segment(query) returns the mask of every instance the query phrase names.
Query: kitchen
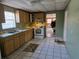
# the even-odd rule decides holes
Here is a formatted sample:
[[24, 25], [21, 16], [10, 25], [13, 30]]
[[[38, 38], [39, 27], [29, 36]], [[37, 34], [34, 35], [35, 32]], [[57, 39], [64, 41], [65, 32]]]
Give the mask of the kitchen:
[[[12, 57], [14, 57], [14, 59], [15, 59], [15, 57], [13, 56], [14, 53], [16, 53], [18, 50], [20, 50], [22, 47], [25, 47], [25, 49], [23, 50], [22, 51], [26, 51], [27, 52], [29, 49], [31, 51], [34, 52], [34, 51], [36, 48], [38, 49], [37, 47], [39, 46], [39, 44], [36, 44], [36, 43], [39, 43], [40, 42], [41, 44], [45, 44], [45, 42], [47, 42], [46, 44], [48, 44], [49, 42], [47, 42], [47, 41], [49, 41], [49, 39], [51, 40], [49, 37], [48, 40], [43, 43], [42, 43], [43, 41], [40, 40], [47, 39], [46, 37], [46, 26], [47, 26], [47, 23], [46, 23], [46, 14], [56, 13], [56, 12], [61, 12], [62, 14], [64, 14], [64, 9], [68, 3], [68, 1], [63, 1], [63, 4], [60, 5], [58, 5], [58, 1], [57, 0], [54, 0], [54, 5], [52, 5], [53, 4], [53, 1], [52, 0], [50, 0], [50, 3], [49, 0], [47, 1], [47, 0], [42, 1], [42, 0], [30, 0], [28, 1], [28, 0], [20, 0], [21, 1], [17, 0], [16, 1], [15, 0], [13, 1], [11, 0], [10, 2], [9, 0], [2, 0], [0, 1], [1, 3], [0, 3], [0, 50], [1, 50], [1, 58], [4, 59], [6, 58], [6, 59], [10, 59], [9, 56], [12, 55]], [[33, 41], [32, 45], [30, 45], [31, 47], [27, 48], [28, 46], [27, 46], [30, 41]], [[61, 17], [60, 19], [62, 20], [63, 19], [64, 20], [64, 16], [61, 15], [58, 16]], [[35, 44], [33, 44], [35, 39], [36, 40], [36, 43]], [[30, 55], [32, 55], [32, 53], [26, 53], [26, 54], [28, 54], [28, 55], [30, 54]], [[56, 6], [61, 6], [62, 5], [62, 7], [60, 8]], [[61, 28], [64, 27], [62, 26], [63, 24], [60, 25], [61, 26]], [[32, 47], [32, 45], [36, 45], [34, 47]], [[19, 52], [21, 52], [21, 51], [18, 52], [19, 53], [19, 55], [23, 53], [19, 53]], [[53, 46], [52, 46], [52, 49], [53, 49]], [[16, 58], [16, 59], [19, 59], [19, 58]], [[66, 4], [64, 4], [66, 2]], [[38, 40], [39, 42], [37, 42]], [[26, 50], [26, 48], [28, 49]], [[25, 52], [23, 52], [25, 54]], [[28, 57], [27, 59], [29, 59]], [[45, 47], [48, 48], [48, 47]], [[31, 2], [29, 3], [29, 2]], [[52, 7], [52, 6], [54, 6]], [[57, 18], [57, 19], [59, 19]], [[50, 47], [51, 48], [51, 46]], [[34, 48], [32, 49], [32, 48]], [[44, 49], [43, 50], [44, 51]], [[56, 4], [57, 4], [57, 5]], [[58, 14], [57, 14], [58, 15]], [[62, 17], [63, 17], [63, 18]], [[58, 24], [57, 25], [58, 25]], [[58, 29], [59, 30], [59, 29]], [[52, 41], [51, 41], [52, 42]], [[51, 45], [51, 44], [50, 45]], [[32, 50], [33, 50], [33, 51]], [[39, 52], [39, 51], [38, 51]], [[21, 58], [22, 59], [22, 58]], [[25, 58], [26, 59], [26, 58]], [[40, 59], [41, 59], [41, 58]], [[49, 59], [49, 58], [48, 59]]]
[[[17, 50], [15, 49], [18, 49], [24, 44], [33, 39], [34, 35], [34, 33], [33, 35], [34, 29], [32, 28], [27, 28], [30, 26], [26, 26], [34, 20], [32, 19], [31, 21], [30, 18], [31, 16], [29, 15], [33, 13], [31, 13], [23, 10], [18, 9], [20, 10], [7, 6], [6, 6], [2, 4], [0, 4], [1, 7], [4, 7], [0, 9], [1, 14], [0, 12], [1, 16], [3, 15], [3, 17], [0, 17], [1, 18], [0, 23], [2, 23], [1, 26], [2, 24], [2, 29], [4, 29], [0, 31], [0, 45], [2, 53], [3, 58], [4, 57], [9, 55], [15, 51]], [[41, 19], [41, 21], [44, 21], [45, 19], [45, 13], [43, 12], [39, 12], [41, 13], [34, 13], [33, 16], [34, 14], [33, 18], [37, 20], [37, 19]], [[13, 20], [13, 22], [9, 22], [8, 20]], [[43, 32], [43, 36], [46, 36], [44, 34]], [[44, 31], [43, 29], [42, 31]]]

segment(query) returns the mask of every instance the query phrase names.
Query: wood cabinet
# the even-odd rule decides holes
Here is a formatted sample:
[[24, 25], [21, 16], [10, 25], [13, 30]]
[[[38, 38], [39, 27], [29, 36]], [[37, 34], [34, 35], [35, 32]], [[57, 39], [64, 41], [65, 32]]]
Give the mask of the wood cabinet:
[[33, 29], [27, 31], [29, 32], [28, 35], [28, 40], [31, 40], [33, 37]]
[[25, 32], [23, 32], [19, 34], [18, 39], [19, 37], [20, 46], [22, 46], [25, 42]]
[[29, 29], [31, 30], [27, 30], [25, 33], [25, 42], [26, 42], [30, 41], [33, 37], [33, 29]]
[[3, 39], [0, 40], [0, 44], [2, 53], [2, 56], [8, 56], [9, 55], [14, 51], [23, 45], [25, 41], [25, 40], [24, 36], [25, 38], [24, 32], [23, 32], [16, 34], [9, 37], [7, 37]]
[[16, 13], [16, 22], [18, 23], [25, 24], [29, 23], [29, 13], [21, 10], [17, 10]]
[[[4, 45], [5, 56], [6, 55], [7, 55], [14, 51], [14, 42], [13, 38], [8, 38], [8, 40], [5, 40]], [[9, 41], [9, 39], [10, 39], [10, 40]]]
[[12, 36], [14, 40], [14, 49], [16, 49], [20, 47], [20, 42], [19, 41], [18, 34], [17, 34], [13, 36]]
[[0, 40], [0, 44], [1, 48], [2, 56], [6, 56], [13, 52], [14, 50], [14, 41], [12, 37], [8, 37], [5, 39]]
[[33, 30], [31, 29], [28, 30], [23, 32], [21, 32], [16, 34], [2, 39], [0, 39], [0, 45], [2, 53], [2, 56], [8, 56], [9, 55], [14, 51], [20, 47], [26, 42], [27, 42], [32, 39], [33, 34]]
[[40, 19], [40, 21], [44, 21], [45, 17], [45, 13], [41, 12], [37, 13], [32, 14], [34, 15], [33, 18], [34, 16], [34, 20], [36, 20]]
[[28, 42], [28, 33], [30, 32], [26, 31], [25, 32], [25, 42]]
[[30, 14], [26, 12], [25, 18], [26, 20], [26, 24], [29, 23], [30, 23]]
[[2, 4], [0, 4], [0, 23], [4, 23], [5, 22], [4, 15], [4, 8]]

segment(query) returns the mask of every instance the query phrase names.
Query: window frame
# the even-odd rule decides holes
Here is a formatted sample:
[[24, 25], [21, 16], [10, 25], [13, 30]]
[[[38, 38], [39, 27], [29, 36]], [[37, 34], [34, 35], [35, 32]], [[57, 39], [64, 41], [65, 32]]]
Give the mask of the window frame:
[[[5, 19], [5, 23], [0, 24], [2, 25], [2, 28], [3, 30], [8, 29], [16, 28], [16, 19], [15, 10], [13, 8], [9, 8], [8, 6], [9, 10], [4, 9], [4, 15]], [[12, 28], [12, 26], [7, 27], [3, 27], [7, 25], [8, 26], [7, 24], [6, 13], [5, 12], [9, 12], [13, 13], [13, 15], [11, 14], [13, 19], [7, 19], [13, 21], [13, 25], [14, 24]], [[10, 25], [9, 22], [8, 24]], [[10, 9], [11, 9], [11, 10], [10, 11]], [[7, 15], [8, 15], [8, 14], [7, 13]]]

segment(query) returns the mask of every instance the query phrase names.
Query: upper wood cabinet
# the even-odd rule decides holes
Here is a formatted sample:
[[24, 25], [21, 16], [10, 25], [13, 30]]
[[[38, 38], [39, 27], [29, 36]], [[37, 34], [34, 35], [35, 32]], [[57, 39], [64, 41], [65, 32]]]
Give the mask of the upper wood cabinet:
[[40, 19], [40, 21], [44, 21], [45, 17], [45, 13], [39, 12], [41, 13], [35, 13], [33, 14], [34, 20], [36, 20]]
[[29, 23], [29, 13], [21, 10], [17, 10], [16, 13], [16, 22], [19, 23], [25, 24]]
[[4, 23], [5, 22], [4, 15], [4, 7], [1, 3], [0, 6], [0, 23]]

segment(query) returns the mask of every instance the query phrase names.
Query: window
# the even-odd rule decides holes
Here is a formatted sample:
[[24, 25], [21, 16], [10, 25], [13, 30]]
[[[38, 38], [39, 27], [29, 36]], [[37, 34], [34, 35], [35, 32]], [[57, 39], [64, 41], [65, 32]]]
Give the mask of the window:
[[2, 29], [16, 28], [14, 27], [16, 27], [15, 17], [15, 13], [10, 11], [4, 11], [5, 17], [5, 23], [2, 23]]

